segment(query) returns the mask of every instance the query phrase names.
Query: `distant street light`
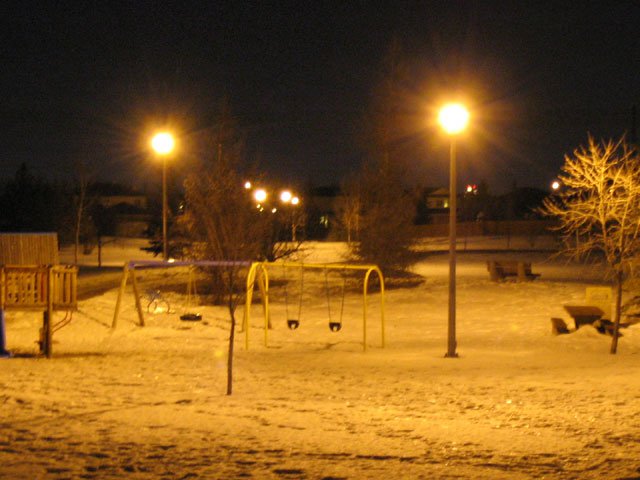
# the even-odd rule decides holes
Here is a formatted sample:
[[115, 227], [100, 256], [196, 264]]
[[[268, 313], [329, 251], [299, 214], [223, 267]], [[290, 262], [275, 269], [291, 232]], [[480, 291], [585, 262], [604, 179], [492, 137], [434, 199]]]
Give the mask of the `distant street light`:
[[254, 191], [254, 198], [258, 203], [262, 203], [266, 200], [267, 196], [267, 192], [263, 189], [258, 189]]
[[552, 190], [557, 191], [560, 187], [560, 182], [556, 180], [557, 181], [553, 181], [551, 185]]
[[163, 260], [168, 261], [168, 249], [167, 226], [167, 212], [168, 208], [167, 195], [167, 164], [166, 160], [168, 155], [173, 151], [175, 144], [173, 136], [167, 132], [159, 132], [151, 139], [151, 146], [156, 153], [162, 157], [162, 231], [163, 253]]
[[284, 203], [288, 203], [291, 201], [292, 197], [291, 191], [285, 190], [281, 192], [280, 196], [280, 200]]
[[441, 126], [450, 137], [450, 176], [449, 199], [449, 280], [448, 325], [448, 345], [445, 357], [453, 358], [458, 357], [456, 350], [457, 345], [456, 336], [456, 216], [457, 212], [456, 201], [456, 161], [455, 136], [460, 133], [466, 128], [469, 118], [469, 112], [463, 105], [456, 103], [451, 103], [444, 106], [440, 111], [438, 119]]

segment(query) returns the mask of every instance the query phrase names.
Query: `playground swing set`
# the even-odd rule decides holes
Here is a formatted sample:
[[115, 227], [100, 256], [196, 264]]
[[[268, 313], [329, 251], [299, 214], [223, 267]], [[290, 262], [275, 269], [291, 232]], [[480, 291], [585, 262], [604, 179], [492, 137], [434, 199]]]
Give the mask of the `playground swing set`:
[[[188, 267], [187, 294], [186, 306], [180, 316], [181, 321], [202, 321], [202, 314], [191, 310], [193, 299], [198, 296], [195, 277], [195, 269], [199, 267], [204, 268], [219, 267], [250, 267], [252, 263], [240, 261], [173, 261], [169, 262], [139, 260], [125, 263], [112, 322], [112, 329], [116, 329], [123, 297], [127, 284], [130, 278], [133, 291], [139, 326], [145, 326], [145, 316], [142, 306], [139, 282], [136, 271], [148, 269], [161, 269], [181, 267]], [[149, 289], [146, 294], [148, 302], [147, 313], [154, 313], [150, 310], [151, 306], [161, 306], [160, 311], [171, 313], [170, 305], [158, 289]]]
[[[367, 350], [367, 323], [369, 283], [372, 272], [378, 276], [380, 287], [380, 296], [381, 348], [385, 347], [385, 322], [384, 309], [385, 299], [384, 278], [378, 266], [372, 265], [336, 264], [331, 263], [321, 264], [311, 264], [288, 262], [264, 262], [252, 264], [247, 276], [247, 291], [243, 322], [243, 329], [245, 333], [245, 348], [249, 349], [249, 327], [253, 288], [253, 283], [258, 280], [263, 296], [264, 322], [264, 345], [268, 346], [269, 331], [272, 327], [271, 319], [269, 289], [269, 269], [277, 267], [282, 268], [284, 281], [284, 297], [286, 321], [287, 327], [291, 330], [297, 330], [301, 325], [304, 285], [304, 269], [322, 269], [324, 274], [324, 288], [327, 304], [328, 327], [333, 333], [342, 330], [346, 291], [347, 271], [364, 271], [363, 292], [363, 338], [362, 342], [363, 350]], [[332, 269], [341, 272], [342, 280], [339, 317], [335, 317], [332, 313], [329, 280], [329, 273]], [[300, 268], [298, 294], [297, 317], [290, 316], [289, 297], [287, 269]], [[260, 267], [260, 275], [255, 274]]]
[[[324, 273], [324, 287], [327, 303], [328, 327], [333, 332], [338, 332], [342, 329], [346, 291], [347, 271], [364, 271], [363, 294], [363, 338], [362, 342], [363, 350], [367, 350], [367, 323], [369, 283], [372, 272], [377, 274], [380, 286], [380, 316], [381, 348], [385, 347], [385, 316], [384, 311], [385, 299], [384, 278], [379, 268], [375, 265], [325, 264], [311, 264], [287, 262], [198, 261], [177, 261], [173, 262], [153, 261], [130, 261], [125, 264], [112, 322], [112, 329], [116, 328], [123, 297], [129, 277], [132, 285], [139, 325], [145, 327], [145, 320], [136, 272], [136, 270], [178, 267], [190, 267], [190, 273], [187, 292], [187, 304], [190, 305], [190, 296], [196, 294], [195, 283], [191, 278], [194, 267], [236, 267], [247, 268], [245, 305], [241, 331], [245, 333], [245, 349], [249, 349], [250, 316], [254, 290], [257, 283], [260, 291], [264, 323], [264, 345], [268, 347], [268, 331], [272, 329], [269, 290], [269, 270], [278, 266], [284, 269], [285, 283], [284, 287], [286, 322], [288, 329], [293, 330], [300, 328], [302, 315], [304, 280], [304, 269], [322, 269]], [[286, 269], [300, 268], [297, 310], [297, 316], [290, 315], [288, 283]], [[340, 271], [342, 279], [339, 316], [335, 317], [332, 312], [329, 273], [332, 270]], [[187, 312], [180, 316], [182, 320], [199, 320], [203, 317], [198, 313]]]
[[[342, 282], [340, 301], [340, 311], [338, 320], [332, 317], [331, 304], [331, 296], [329, 282], [329, 269], [324, 267], [324, 291], [326, 296], [327, 314], [329, 329], [333, 332], [337, 332], [341, 330], [344, 310], [347, 277], [344, 270], [341, 272]], [[282, 265], [284, 285], [284, 298], [287, 327], [291, 330], [296, 330], [300, 325], [300, 321], [302, 313], [304, 285], [304, 268], [299, 268], [300, 273], [299, 277], [298, 300], [297, 316], [292, 318], [289, 314], [289, 307], [288, 280], [286, 272], [289, 267]]]

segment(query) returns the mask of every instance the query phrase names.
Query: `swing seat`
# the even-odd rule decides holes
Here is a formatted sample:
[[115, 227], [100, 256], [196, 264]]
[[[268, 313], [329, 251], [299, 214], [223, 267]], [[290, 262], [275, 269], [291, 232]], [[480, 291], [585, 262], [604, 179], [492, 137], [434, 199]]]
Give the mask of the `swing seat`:
[[299, 320], [297, 319], [287, 319], [287, 325], [290, 330], [294, 330], [298, 328], [299, 326]]
[[182, 315], [181, 314], [180, 319], [184, 321], [199, 321], [202, 319], [202, 315], [198, 313], [186, 313]]
[[341, 322], [337, 322], [331, 321], [329, 323], [329, 327], [332, 332], [336, 332], [340, 331], [342, 326]]

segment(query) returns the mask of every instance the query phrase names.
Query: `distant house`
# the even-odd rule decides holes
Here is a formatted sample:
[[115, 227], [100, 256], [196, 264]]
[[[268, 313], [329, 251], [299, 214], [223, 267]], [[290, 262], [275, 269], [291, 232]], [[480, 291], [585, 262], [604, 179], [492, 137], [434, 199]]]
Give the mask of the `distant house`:
[[106, 208], [111, 208], [120, 205], [129, 205], [141, 211], [146, 211], [148, 207], [148, 200], [145, 195], [137, 194], [125, 195], [119, 194], [117, 195], [100, 195], [98, 198], [98, 203]]
[[135, 194], [124, 195], [122, 194], [113, 195], [103, 194], [98, 197], [97, 203], [107, 209], [114, 215], [115, 225], [115, 236], [133, 238], [145, 236], [151, 220], [151, 216], [148, 212], [148, 200], [145, 195]]
[[307, 238], [315, 238], [319, 239], [326, 238], [332, 228], [336, 227], [336, 216], [338, 209], [338, 204], [342, 196], [340, 188], [336, 186], [324, 186], [322, 187], [312, 187], [307, 193], [307, 199], [305, 203], [307, 217], [306, 228]]
[[445, 188], [434, 188], [432, 189], [427, 189], [425, 195], [425, 200], [429, 222], [430, 223], [438, 224], [447, 223], [449, 219], [449, 190]]

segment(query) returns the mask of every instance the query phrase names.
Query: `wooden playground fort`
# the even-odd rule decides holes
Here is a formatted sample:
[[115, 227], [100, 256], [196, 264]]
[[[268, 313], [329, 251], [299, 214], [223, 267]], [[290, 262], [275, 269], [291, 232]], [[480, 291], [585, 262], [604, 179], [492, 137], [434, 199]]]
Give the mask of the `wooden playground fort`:
[[[5, 311], [43, 311], [43, 323], [39, 341], [40, 351], [48, 357], [52, 356], [52, 335], [56, 330], [69, 323], [73, 311], [77, 309], [77, 266], [59, 265], [57, 235], [53, 233], [12, 233], [8, 234], [0, 234], [0, 356], [11, 356], [5, 348]], [[53, 323], [53, 316], [55, 311], [66, 311], [65, 318], [56, 324]]]
[[[385, 295], [384, 278], [380, 269], [375, 265], [363, 265], [328, 263], [320, 264], [314, 264], [287, 262], [198, 261], [177, 261], [173, 262], [155, 261], [132, 261], [125, 263], [111, 327], [116, 328], [125, 291], [129, 278], [131, 282], [139, 326], [145, 326], [145, 318], [140, 287], [136, 274], [136, 270], [182, 267], [189, 267], [188, 291], [191, 291], [192, 275], [193, 269], [198, 267], [211, 268], [238, 267], [247, 269], [245, 288], [246, 290], [242, 327], [245, 334], [245, 348], [249, 349], [249, 340], [251, 308], [256, 283], [259, 287], [264, 323], [264, 345], [268, 347], [268, 334], [272, 326], [271, 320], [270, 301], [269, 270], [275, 268], [299, 269], [301, 279], [304, 269], [321, 269], [326, 273], [330, 270], [336, 270], [344, 273], [350, 271], [362, 271], [364, 275], [363, 288], [362, 325], [363, 329], [362, 338], [363, 351], [367, 349], [367, 331], [369, 286], [371, 274], [375, 273], [379, 279], [380, 289], [380, 298], [381, 348], [385, 347]], [[333, 332], [340, 330], [341, 317], [339, 322], [330, 322], [330, 327]], [[288, 322], [298, 322], [298, 320], [287, 319]], [[342, 293], [344, 299], [344, 285]]]

